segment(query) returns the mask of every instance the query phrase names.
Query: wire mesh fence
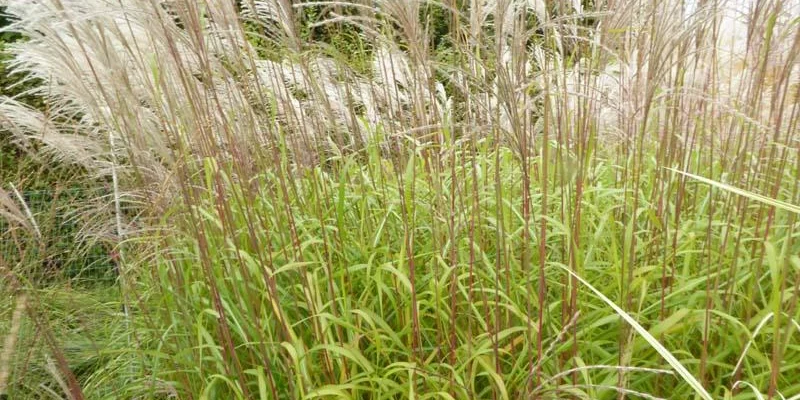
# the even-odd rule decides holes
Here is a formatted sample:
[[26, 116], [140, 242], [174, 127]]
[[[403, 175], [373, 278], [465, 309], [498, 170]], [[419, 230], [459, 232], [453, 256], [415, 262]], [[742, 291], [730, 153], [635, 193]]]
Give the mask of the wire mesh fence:
[[0, 264], [4, 264], [13, 270], [25, 272], [25, 276], [34, 281], [49, 281], [56, 278], [67, 278], [73, 281], [95, 282], [113, 280], [114, 262], [111, 243], [103, 238], [102, 223], [106, 208], [112, 207], [112, 204], [104, 205], [107, 194], [100, 190], [91, 190], [80, 188], [37, 190], [23, 190], [19, 192], [34, 220], [40, 236], [23, 227], [4, 218], [0, 218]]

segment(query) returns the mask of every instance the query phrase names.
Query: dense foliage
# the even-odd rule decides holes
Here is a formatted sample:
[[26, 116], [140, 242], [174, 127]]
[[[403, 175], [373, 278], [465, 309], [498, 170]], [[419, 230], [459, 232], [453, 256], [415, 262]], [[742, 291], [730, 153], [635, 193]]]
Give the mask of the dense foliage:
[[800, 3], [784, 2], [582, 1], [380, 1], [5, 0], [16, 42], [7, 48], [0, 99], [0, 129], [4, 142], [0, 217], [5, 249], [0, 256], [0, 332], [7, 343], [0, 351], [0, 390], [15, 399], [315, 399], [427, 399], [800, 398], [796, 374], [800, 360], [800, 246], [797, 241], [800, 209], [800, 32]]

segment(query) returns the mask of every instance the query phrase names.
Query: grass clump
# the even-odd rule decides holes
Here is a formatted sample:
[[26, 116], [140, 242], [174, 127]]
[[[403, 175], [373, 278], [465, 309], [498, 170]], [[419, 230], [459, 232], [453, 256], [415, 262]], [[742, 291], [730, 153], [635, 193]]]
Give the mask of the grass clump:
[[[246, 182], [232, 182], [224, 167], [209, 160], [199, 175], [197, 201], [178, 218], [182, 222], [165, 236], [142, 286], [157, 289], [146, 313], [155, 323], [154, 331], [172, 327], [160, 350], [182, 356], [168, 369], [181, 372], [163, 377], [191, 393], [205, 393], [212, 397], [260, 397], [284, 393], [295, 399], [325, 395], [378, 398], [424, 393], [447, 398], [515, 398], [520, 396], [598, 398], [652, 394], [682, 399], [706, 391], [723, 397], [753, 327], [732, 315], [747, 309], [759, 315], [769, 308], [770, 296], [734, 296], [707, 318], [705, 288], [717, 281], [744, 287], [753, 283], [766, 290], [778, 281], [756, 279], [749, 271], [729, 270], [728, 265], [755, 263], [746, 253], [736, 260], [725, 255], [732, 249], [715, 250], [712, 255], [724, 265], [710, 269], [696, 261], [707, 251], [705, 238], [711, 228], [711, 246], [720, 248], [723, 233], [708, 225], [706, 207], [684, 210], [684, 221], [677, 233], [680, 244], [668, 262], [680, 267], [665, 281], [659, 255], [653, 255], [647, 217], [631, 228], [615, 217], [627, 194], [613, 185], [619, 168], [601, 162], [589, 174], [580, 232], [554, 222], [548, 229], [544, 263], [546, 298], [534, 297], [537, 276], [524, 269], [521, 247], [539, 245], [537, 232], [529, 232], [530, 242], [523, 242], [521, 176], [512, 151], [474, 153], [465, 148], [453, 148], [454, 171], [427, 169], [422, 157], [409, 153], [401, 170], [371, 151], [364, 158], [346, 157], [333, 161], [329, 171], [318, 167], [282, 184], [279, 172], [256, 175]], [[629, 284], [623, 272], [626, 235], [637, 235], [645, 244], [635, 247], [635, 256], [653, 263], [637, 267]], [[620, 333], [627, 326], [621, 315], [636, 320], [658, 347], [634, 332], [625, 337], [630, 366], [620, 366]], [[731, 197], [698, 187], [694, 193], [697, 203], [724, 204]], [[570, 242], [587, 243], [576, 272], [565, 263]], [[767, 383], [771, 370], [753, 365], [746, 381]], [[789, 365], [779, 377], [779, 386], [794, 390]], [[722, 303], [729, 288], [720, 284], [708, 294]], [[573, 314], [565, 314], [572, 289], [580, 306]], [[698, 376], [698, 362], [706, 347], [705, 383]], [[551, 175], [550, 196], [556, 197], [562, 190]], [[755, 240], [753, 230], [741, 226], [744, 241]], [[638, 194], [644, 209], [653, 209], [644, 191]], [[532, 210], [540, 210], [543, 193], [532, 198]], [[581, 278], [581, 286], [571, 287], [571, 273]], [[657, 176], [656, 165], [650, 164], [643, 170]], [[532, 251], [528, 266], [541, 263]], [[537, 309], [542, 309], [546, 321], [535, 320]], [[400, 194], [414, 192], [413, 205]], [[499, 188], [491, 178], [500, 170]]]

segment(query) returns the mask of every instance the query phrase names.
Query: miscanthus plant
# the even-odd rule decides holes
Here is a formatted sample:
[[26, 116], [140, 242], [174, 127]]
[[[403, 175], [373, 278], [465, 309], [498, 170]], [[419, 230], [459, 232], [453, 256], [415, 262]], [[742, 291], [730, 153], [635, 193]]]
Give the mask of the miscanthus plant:
[[[596, 2], [379, 0], [375, 1], [5, 0], [6, 11], [17, 21], [7, 29], [25, 34], [26, 40], [13, 44], [10, 68], [43, 83], [33, 90], [47, 100], [44, 109], [33, 109], [12, 98], [0, 99], [0, 128], [11, 132], [18, 146], [78, 166], [112, 188], [113, 219], [104, 225], [119, 254], [120, 312], [105, 351], [115, 356], [77, 373], [52, 337], [50, 349], [60, 355], [47, 390], [71, 398], [798, 398], [800, 260], [797, 233], [800, 66], [799, 4], [792, 1], [727, 2], [633, 1]], [[36, 395], [36, 387], [16, 384], [19, 397]]]

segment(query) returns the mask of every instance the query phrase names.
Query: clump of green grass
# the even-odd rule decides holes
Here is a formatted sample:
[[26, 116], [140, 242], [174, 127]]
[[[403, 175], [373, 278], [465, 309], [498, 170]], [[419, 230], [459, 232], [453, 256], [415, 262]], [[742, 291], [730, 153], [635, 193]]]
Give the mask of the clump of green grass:
[[[530, 232], [524, 242], [520, 174], [512, 151], [473, 153], [467, 148], [450, 148], [454, 170], [426, 166], [423, 156], [408, 153], [401, 169], [381, 158], [375, 146], [362, 155], [333, 160], [328, 168], [316, 168], [287, 182], [279, 177], [287, 171], [259, 174], [245, 182], [233, 181], [226, 166], [207, 159], [195, 190], [197, 202], [169, 219], [182, 222], [164, 235], [141, 283], [152, 296], [141, 305], [154, 333], [171, 326], [158, 350], [172, 355], [161, 379], [174, 382], [186, 397], [201, 393], [213, 398], [275, 396], [281, 393], [297, 398], [333, 395], [376, 398], [422, 394], [468, 398], [564, 397], [595, 398], [644, 395], [687, 397], [705, 392], [720, 396], [733, 388], [736, 365], [751, 336], [752, 326], [733, 315], [745, 309], [769, 310], [770, 297], [733, 296], [725, 307], [711, 309], [714, 326], [706, 328], [706, 287], [713, 281], [732, 281], [744, 287], [752, 283], [768, 293], [777, 280], [762, 281], [746, 271], [723, 269], [711, 274], [698, 261], [710, 244], [718, 249], [724, 236], [708, 232], [706, 208], [687, 208], [678, 232], [680, 245], [668, 261], [678, 266], [666, 290], [659, 264], [637, 266], [632, 282], [624, 279], [624, 252], [635, 234], [645, 244], [634, 247], [637, 258], [654, 257], [646, 219], [630, 228], [614, 217], [627, 194], [614, 186], [618, 168], [599, 160], [586, 186], [582, 227], [578, 232], [554, 221], [548, 228], [544, 265], [546, 298], [532, 296], [538, 277], [523, 268], [521, 247], [539, 245], [539, 232]], [[575, 314], [564, 315], [571, 283], [566, 249], [576, 241], [587, 244], [581, 257]], [[628, 337], [630, 366], [619, 365], [619, 334], [627, 324], [623, 316], [637, 322], [641, 331]], [[724, 204], [730, 198], [698, 185], [692, 194], [699, 203]], [[768, 383], [770, 368], [753, 361], [744, 381]], [[735, 262], [747, 265], [756, 261], [745, 254], [730, 259], [722, 248], [713, 254], [727, 267]], [[788, 365], [777, 382], [784, 391], [795, 391]], [[698, 362], [706, 346], [709, 364], [702, 384]], [[535, 186], [531, 209], [540, 210], [544, 194]], [[655, 209], [644, 190], [637, 195], [644, 209]], [[557, 197], [562, 189], [550, 175], [550, 196]], [[744, 241], [757, 240], [751, 227], [742, 227]], [[785, 240], [776, 242], [792, 248], [774, 261], [782, 260], [798, 248]], [[711, 295], [722, 299], [727, 289], [723, 285]], [[657, 175], [657, 166], [651, 162], [642, 169]], [[541, 263], [533, 251], [527, 267]], [[540, 324], [535, 315], [540, 307], [546, 319]], [[414, 192], [413, 203], [400, 194]], [[543, 341], [543, 351], [537, 354], [537, 340]], [[496, 172], [502, 187], [493, 185]], [[771, 271], [781, 277], [792, 273]], [[625, 305], [629, 294], [636, 301]]]

